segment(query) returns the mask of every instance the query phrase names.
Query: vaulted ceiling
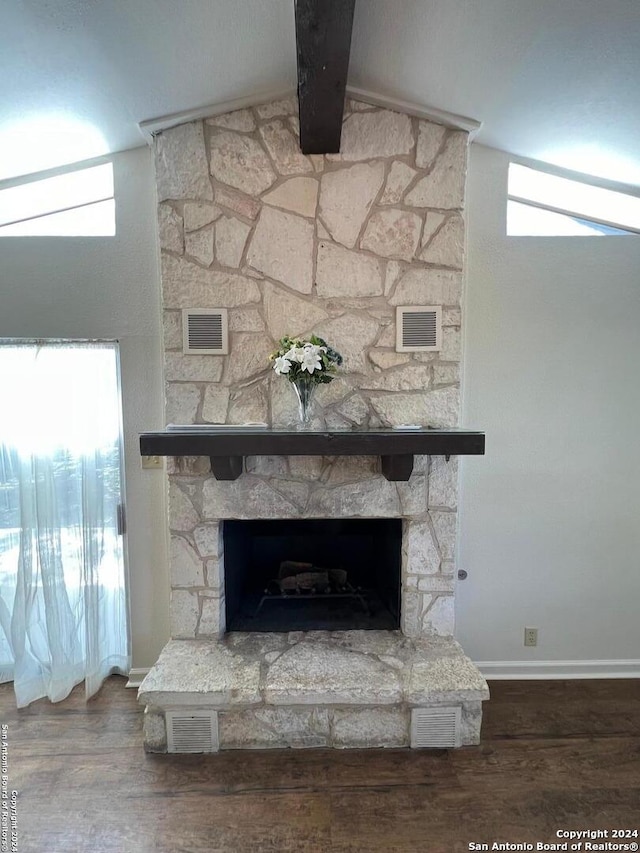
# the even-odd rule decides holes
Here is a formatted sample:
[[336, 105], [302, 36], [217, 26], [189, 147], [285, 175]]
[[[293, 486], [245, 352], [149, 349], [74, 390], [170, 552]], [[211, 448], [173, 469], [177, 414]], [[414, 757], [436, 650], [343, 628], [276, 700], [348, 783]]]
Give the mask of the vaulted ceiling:
[[[526, 157], [543, 160], [640, 186], [640, 5], [636, 0], [356, 0], [348, 84], [388, 96], [474, 118], [483, 123], [476, 141]], [[259, 93], [296, 87], [296, 63], [293, 0], [13, 0], [0, 4], [0, 178], [144, 144], [137, 122]]]

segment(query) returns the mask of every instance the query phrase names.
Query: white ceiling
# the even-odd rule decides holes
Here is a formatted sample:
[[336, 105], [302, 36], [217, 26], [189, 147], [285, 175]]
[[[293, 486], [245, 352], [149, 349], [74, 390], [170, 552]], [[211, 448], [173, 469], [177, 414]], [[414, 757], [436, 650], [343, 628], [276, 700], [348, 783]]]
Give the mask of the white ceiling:
[[[640, 185], [640, 0], [357, 0], [349, 78], [352, 86], [477, 119], [483, 122], [477, 141], [515, 154]], [[4, 0], [0, 5], [0, 178], [143, 144], [137, 124], [141, 121], [263, 92], [295, 87], [296, 69], [293, 0]]]

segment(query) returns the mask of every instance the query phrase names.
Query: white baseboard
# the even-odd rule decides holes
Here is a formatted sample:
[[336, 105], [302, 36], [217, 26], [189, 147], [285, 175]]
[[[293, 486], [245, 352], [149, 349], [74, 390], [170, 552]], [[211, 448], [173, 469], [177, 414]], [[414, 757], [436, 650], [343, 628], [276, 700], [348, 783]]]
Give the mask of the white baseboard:
[[640, 678], [640, 660], [585, 660], [531, 661], [476, 661], [475, 663], [485, 678], [492, 680], [534, 680], [579, 679], [628, 678]]
[[150, 668], [132, 668], [129, 673], [129, 679], [126, 685], [126, 688], [133, 688], [138, 689], [140, 686], [143, 680], [150, 670]]

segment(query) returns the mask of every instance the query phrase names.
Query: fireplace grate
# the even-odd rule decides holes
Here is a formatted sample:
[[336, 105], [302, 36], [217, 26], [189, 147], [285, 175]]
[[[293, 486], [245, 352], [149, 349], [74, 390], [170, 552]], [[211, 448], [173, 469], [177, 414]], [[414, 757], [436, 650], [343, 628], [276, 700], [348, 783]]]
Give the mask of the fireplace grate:
[[311, 600], [322, 601], [341, 599], [342, 600], [350, 600], [358, 603], [364, 614], [370, 617], [370, 610], [366, 597], [367, 593], [360, 588], [354, 588], [347, 582], [339, 591], [333, 592], [330, 587], [325, 591], [319, 591], [314, 588], [306, 590], [297, 589], [285, 592], [275, 592], [268, 588], [265, 591], [259, 602], [254, 615], [258, 616], [265, 603], [275, 601], [288, 601], [294, 603]]
[[461, 706], [455, 707], [417, 708], [412, 710], [411, 719], [411, 748], [455, 748], [461, 746]]
[[217, 712], [199, 712], [185, 713], [173, 711], [166, 711], [167, 739], [167, 749], [169, 753], [206, 753], [217, 752], [219, 748], [217, 716]]

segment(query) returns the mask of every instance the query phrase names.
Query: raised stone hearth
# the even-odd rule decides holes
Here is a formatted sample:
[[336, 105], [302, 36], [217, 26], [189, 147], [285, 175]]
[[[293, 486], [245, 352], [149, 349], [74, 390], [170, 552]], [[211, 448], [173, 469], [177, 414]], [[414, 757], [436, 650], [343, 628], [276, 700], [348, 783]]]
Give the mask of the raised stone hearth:
[[[298, 146], [297, 100], [293, 97], [164, 130], [155, 140], [164, 319], [166, 424], [241, 424], [259, 421], [277, 429], [288, 428], [298, 415], [291, 383], [273, 371], [267, 358], [281, 336], [319, 334], [345, 357], [339, 379], [318, 389], [313, 431], [374, 431], [406, 424], [443, 428], [458, 427], [460, 382], [467, 133], [416, 117], [347, 99], [340, 154], [303, 156]], [[418, 708], [460, 708], [462, 743], [477, 743], [487, 684], [454, 640], [458, 459], [441, 448], [440, 455], [417, 455], [408, 483], [385, 477], [379, 455], [250, 455], [237, 480], [216, 480], [207, 457], [170, 457], [167, 464], [171, 547], [171, 641], [142, 685], [139, 699], [146, 705], [145, 742], [148, 750], [166, 750], [165, 712], [213, 710], [222, 748], [272, 746], [407, 746], [410, 723]], [[224, 522], [247, 519], [400, 519], [399, 632], [359, 631], [295, 634], [226, 634]], [[182, 308], [228, 310], [230, 350], [227, 356], [182, 354]], [[440, 351], [396, 352], [395, 315], [398, 306], [440, 306], [442, 317], [442, 347]]]
[[164, 752], [167, 748], [164, 712], [215, 710], [220, 749], [291, 747], [403, 747], [410, 745], [411, 710], [415, 708], [459, 707], [461, 711], [461, 746], [479, 743], [482, 701], [488, 698], [487, 684], [452, 637], [412, 640], [395, 631], [356, 631], [334, 632], [312, 631], [285, 634], [269, 633], [240, 633], [227, 635], [223, 641], [170, 641], [140, 690], [140, 700], [146, 704], [145, 743], [149, 751]]

